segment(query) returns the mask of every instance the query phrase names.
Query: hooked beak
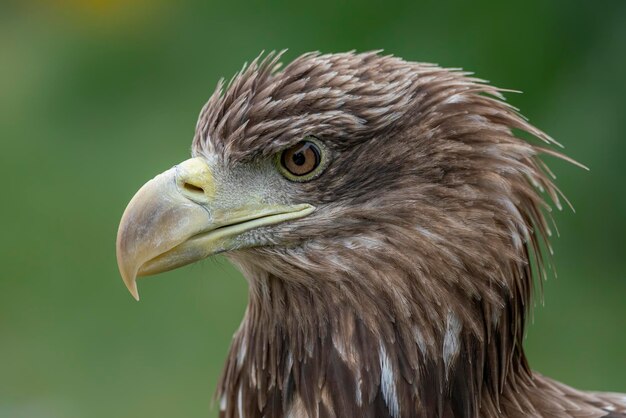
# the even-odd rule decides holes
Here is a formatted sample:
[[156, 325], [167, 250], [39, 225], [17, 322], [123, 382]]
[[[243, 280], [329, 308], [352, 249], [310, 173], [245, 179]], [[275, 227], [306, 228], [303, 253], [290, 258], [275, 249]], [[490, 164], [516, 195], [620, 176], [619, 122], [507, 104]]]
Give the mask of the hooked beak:
[[[147, 182], [134, 196], [124, 212], [118, 230], [116, 246], [118, 267], [128, 289], [135, 299], [139, 300], [136, 278], [168, 271], [200, 260], [217, 253], [239, 248], [252, 247], [259, 244], [252, 239], [236, 239], [245, 232], [260, 227], [303, 217], [312, 212], [315, 208], [309, 204], [283, 205], [261, 203], [261, 199], [244, 196], [231, 197], [246, 191], [228, 189], [227, 185], [217, 184], [210, 167], [204, 159], [198, 157], [187, 160]], [[240, 202], [233, 205], [233, 201]]]

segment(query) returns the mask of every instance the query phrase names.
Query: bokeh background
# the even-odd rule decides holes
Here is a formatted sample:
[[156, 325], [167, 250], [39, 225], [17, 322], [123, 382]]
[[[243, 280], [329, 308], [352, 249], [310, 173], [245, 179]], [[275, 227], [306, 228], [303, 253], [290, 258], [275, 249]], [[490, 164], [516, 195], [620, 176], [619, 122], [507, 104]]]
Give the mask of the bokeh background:
[[562, 237], [553, 239], [559, 276], [545, 283], [545, 308], [539, 299], [526, 343], [533, 368], [583, 389], [626, 391], [626, 1], [530, 1], [516, 2], [474, 1], [341, 2], [326, 0], [311, 2], [212, 1], [190, 2], [103, 0], [7, 1], [0, 2], [0, 226], [0, 417], [216, 417], [211, 400], [230, 340], [242, 316], [247, 297], [245, 280], [224, 259], [208, 260], [140, 283], [142, 301], [137, 304], [125, 290], [117, 271], [114, 244], [118, 221], [129, 198], [147, 179], [187, 157], [197, 114], [220, 76], [228, 77], [263, 50], [289, 48], [285, 61], [311, 49], [326, 52], [379, 49], [409, 59], [468, 69], [500, 86], [525, 91], [508, 97], [531, 121], [565, 144], [567, 153], [592, 168], [590, 172], [551, 160], [562, 188], [578, 210], [555, 213]]

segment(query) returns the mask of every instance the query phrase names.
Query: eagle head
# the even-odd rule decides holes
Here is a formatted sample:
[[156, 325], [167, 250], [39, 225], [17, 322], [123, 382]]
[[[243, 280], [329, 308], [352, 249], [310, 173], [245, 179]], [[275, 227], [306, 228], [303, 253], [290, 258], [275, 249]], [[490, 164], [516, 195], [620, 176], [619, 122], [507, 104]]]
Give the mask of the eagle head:
[[136, 278], [173, 269], [222, 252], [242, 271], [250, 286], [250, 300], [241, 326], [235, 335], [218, 394], [223, 417], [413, 417], [457, 417], [494, 416], [513, 404], [513, 395], [535, 385], [521, 346], [535, 273], [543, 274], [542, 246], [548, 245], [547, 200], [560, 208], [559, 193], [540, 154], [568, 159], [551, 148], [555, 141], [531, 125], [502, 99], [502, 91], [462, 71], [371, 53], [308, 54], [280, 69], [279, 54], [270, 54], [247, 65], [227, 84], [220, 82], [200, 114], [192, 147], [192, 158], [169, 169], [144, 185], [130, 202], [120, 224], [117, 242], [118, 265], [131, 294], [138, 298]]

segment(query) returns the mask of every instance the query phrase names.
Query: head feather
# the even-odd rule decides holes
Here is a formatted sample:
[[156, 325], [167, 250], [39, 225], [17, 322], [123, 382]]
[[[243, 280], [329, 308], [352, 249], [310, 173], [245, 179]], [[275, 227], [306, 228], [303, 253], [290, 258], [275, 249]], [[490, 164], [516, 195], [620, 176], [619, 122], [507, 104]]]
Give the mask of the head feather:
[[[296, 223], [281, 225], [275, 230], [299, 244], [287, 247], [271, 246], [238, 251], [229, 256], [250, 281], [250, 301], [242, 327], [236, 335], [220, 388], [224, 417], [299, 416], [430, 417], [496, 417], [507, 411], [540, 409], [533, 394], [538, 384], [526, 361], [522, 341], [536, 273], [546, 275], [542, 247], [548, 247], [550, 202], [559, 208], [562, 196], [540, 156], [544, 154], [572, 161], [550, 147], [558, 143], [533, 126], [502, 98], [503, 91], [466, 72], [379, 55], [378, 53], [309, 54], [300, 56], [281, 70], [278, 61], [282, 53], [257, 57], [225, 86], [222, 80], [201, 112], [193, 144], [194, 155], [214, 155], [230, 166], [270, 157], [310, 134], [325, 142], [335, 156], [320, 179], [290, 189], [294, 197], [315, 203], [319, 210]], [[530, 134], [534, 139], [520, 139], [519, 132]], [[556, 402], [549, 393], [541, 402]], [[581, 416], [593, 409], [580, 407]]]

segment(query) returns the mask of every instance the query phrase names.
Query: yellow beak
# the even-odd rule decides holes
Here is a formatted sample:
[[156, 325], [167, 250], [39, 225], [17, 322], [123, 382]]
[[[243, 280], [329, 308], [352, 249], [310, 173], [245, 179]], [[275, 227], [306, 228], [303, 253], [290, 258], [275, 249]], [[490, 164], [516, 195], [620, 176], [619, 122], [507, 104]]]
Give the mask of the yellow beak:
[[217, 184], [211, 168], [203, 158], [191, 158], [157, 176], [144, 185], [135, 195], [126, 208], [119, 226], [116, 245], [118, 266], [122, 277], [128, 289], [135, 299], [139, 300], [136, 278], [171, 270], [194, 262], [219, 252], [259, 245], [253, 238], [237, 239], [241, 234], [252, 229], [306, 216], [314, 210], [313, 206], [306, 204], [291, 205], [263, 203], [266, 199], [245, 190], [234, 190], [226, 184]]

